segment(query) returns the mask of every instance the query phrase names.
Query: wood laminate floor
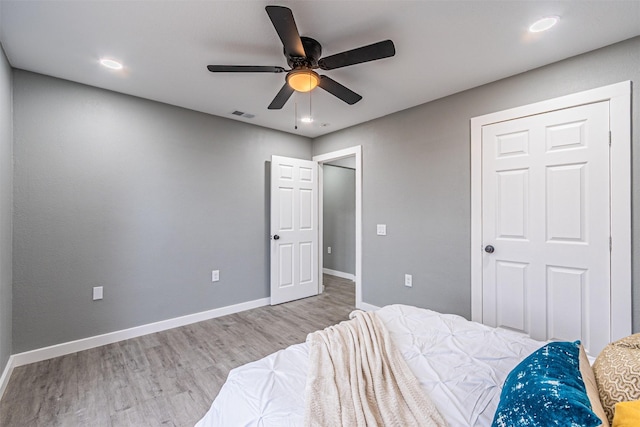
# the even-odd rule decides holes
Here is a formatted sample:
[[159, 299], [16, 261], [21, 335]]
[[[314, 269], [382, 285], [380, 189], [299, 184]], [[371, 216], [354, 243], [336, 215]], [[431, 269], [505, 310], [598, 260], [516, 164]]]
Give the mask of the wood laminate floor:
[[231, 369], [306, 339], [308, 333], [347, 319], [355, 304], [355, 291], [353, 282], [333, 276], [324, 275], [325, 292], [321, 295], [274, 306], [267, 306], [140, 337], [15, 368], [0, 405], [0, 426], [193, 426], [207, 411]]

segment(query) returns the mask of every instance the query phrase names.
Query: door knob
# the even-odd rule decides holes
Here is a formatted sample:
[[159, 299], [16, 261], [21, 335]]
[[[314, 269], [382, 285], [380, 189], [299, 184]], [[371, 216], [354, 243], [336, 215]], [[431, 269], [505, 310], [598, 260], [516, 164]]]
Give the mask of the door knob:
[[280, 236], [276, 234], [276, 235], [273, 236], [274, 241], [275, 240], [279, 240], [280, 238]]
[[490, 254], [494, 252], [495, 250], [495, 249], [492, 245], [488, 245], [484, 248], [485, 252], [486, 252]]

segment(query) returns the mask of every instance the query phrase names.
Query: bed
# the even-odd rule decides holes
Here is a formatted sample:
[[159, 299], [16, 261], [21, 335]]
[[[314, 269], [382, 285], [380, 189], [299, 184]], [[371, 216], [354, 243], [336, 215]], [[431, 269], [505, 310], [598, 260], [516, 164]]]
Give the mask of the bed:
[[[429, 396], [449, 426], [491, 426], [499, 401], [503, 384], [508, 374], [526, 357], [546, 344], [519, 333], [471, 322], [457, 315], [445, 314], [405, 305], [390, 305], [377, 310], [376, 314], [389, 332], [391, 338], [425, 393]], [[304, 426], [304, 401], [306, 380], [309, 367], [309, 347], [306, 342], [292, 346], [259, 360], [232, 370], [210, 409], [196, 427], [233, 426]]]
[[[360, 312], [357, 317], [374, 317], [384, 331], [384, 336], [420, 395], [424, 395], [438, 416], [425, 422], [405, 423], [345, 423], [310, 420], [308, 407], [325, 400], [323, 394], [317, 394], [315, 399], [309, 399], [309, 390], [316, 388], [317, 364], [318, 338], [328, 331], [352, 324], [356, 319], [310, 334], [305, 343], [297, 344], [253, 362], [232, 370], [211, 407], [195, 427], [244, 426], [319, 426], [323, 427], [345, 425], [488, 426], [504, 427], [523, 426], [555, 426], [609, 427], [620, 404], [631, 404], [623, 412], [634, 414], [633, 423], [620, 425], [640, 425], [640, 391], [634, 378], [640, 378], [640, 333], [607, 345], [592, 367], [579, 341], [540, 342], [516, 331], [483, 325], [458, 316], [405, 305], [390, 305], [377, 310], [375, 314]], [[325, 405], [325, 413], [345, 411], [342, 405]], [[393, 413], [392, 419], [396, 419], [396, 406], [387, 406], [384, 411]], [[372, 357], [363, 352], [354, 361]]]

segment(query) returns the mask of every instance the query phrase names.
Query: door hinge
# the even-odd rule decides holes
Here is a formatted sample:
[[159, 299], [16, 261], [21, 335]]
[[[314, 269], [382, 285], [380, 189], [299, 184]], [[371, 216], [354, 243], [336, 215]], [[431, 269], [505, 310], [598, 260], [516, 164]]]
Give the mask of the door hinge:
[[612, 250], [612, 237], [610, 237], [609, 239], [609, 243], [610, 253]]
[[609, 132], [609, 146], [611, 146], [612, 142], [612, 134], [610, 130]]

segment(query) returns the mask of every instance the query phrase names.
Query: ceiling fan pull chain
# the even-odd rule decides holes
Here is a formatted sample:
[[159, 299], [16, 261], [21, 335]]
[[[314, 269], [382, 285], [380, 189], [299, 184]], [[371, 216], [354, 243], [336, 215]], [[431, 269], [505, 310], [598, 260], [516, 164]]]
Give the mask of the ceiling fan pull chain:
[[[309, 91], [309, 120], [312, 120], [313, 116], [312, 115], [312, 91]], [[309, 76], [309, 80], [310, 86], [311, 88], [311, 73]]]
[[297, 124], [297, 103], [298, 102], [294, 103], [294, 128], [296, 131], [298, 127]]

